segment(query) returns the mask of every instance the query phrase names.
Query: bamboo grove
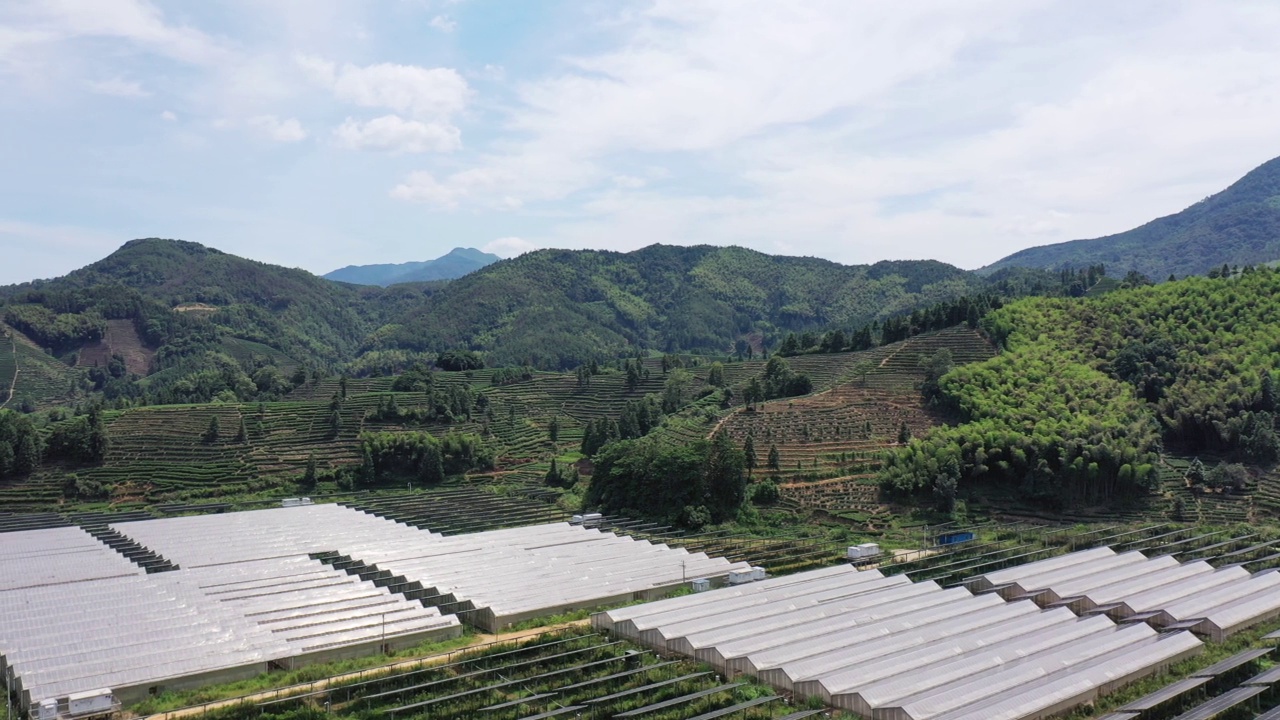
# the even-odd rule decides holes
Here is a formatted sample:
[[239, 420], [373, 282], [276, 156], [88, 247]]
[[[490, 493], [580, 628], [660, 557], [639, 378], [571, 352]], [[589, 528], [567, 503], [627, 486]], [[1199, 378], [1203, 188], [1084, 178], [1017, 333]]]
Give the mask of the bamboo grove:
[[981, 326], [1004, 352], [987, 362], [958, 367], [941, 378], [938, 402], [958, 414], [962, 424], [940, 428], [889, 453], [881, 477], [882, 488], [896, 494], [939, 492], [967, 484], [1003, 484], [1028, 497], [1054, 504], [1074, 504], [1142, 494], [1154, 486], [1159, 453], [1166, 447], [1188, 454], [1211, 453], [1257, 465], [1275, 462], [1278, 453], [1274, 426], [1276, 370], [1280, 367], [1280, 270], [1247, 268], [1215, 278], [1198, 277], [1113, 292], [1096, 298], [1028, 298], [984, 316]]

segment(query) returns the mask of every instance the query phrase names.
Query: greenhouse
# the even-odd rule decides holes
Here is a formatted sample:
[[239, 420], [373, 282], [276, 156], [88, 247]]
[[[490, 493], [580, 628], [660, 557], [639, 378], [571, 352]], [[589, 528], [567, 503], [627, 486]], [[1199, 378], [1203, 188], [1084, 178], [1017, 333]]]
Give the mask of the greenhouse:
[[[465, 612], [464, 620], [491, 631], [538, 616], [665, 595], [695, 578], [725, 579], [731, 571], [749, 569], [749, 565], [565, 523], [530, 526], [447, 537], [337, 505], [316, 505], [230, 514], [173, 518], [121, 525], [118, 529], [185, 568], [295, 554], [334, 553], [421, 588], [414, 594], [457, 612]], [[205, 537], [205, 543], [189, 543], [191, 537]]]
[[[73, 526], [0, 534], [0, 663], [26, 710], [54, 700], [65, 715], [72, 694], [108, 688], [118, 702], [133, 702], [153, 693], [251, 677], [268, 670], [389, 650], [460, 635], [462, 621], [494, 629], [531, 617], [661, 595], [696, 577], [719, 579], [750, 566], [564, 523], [446, 537], [338, 505], [310, 505], [259, 511], [122, 522], [89, 530]], [[140, 560], [137, 551], [166, 558], [165, 572]]]
[[1251, 626], [1280, 616], [1280, 573], [1273, 569], [1252, 573], [1239, 564], [1216, 568], [1204, 560], [1179, 562], [1170, 554], [1149, 558], [1139, 551], [1116, 553], [1109, 548], [1096, 548], [1000, 571], [968, 580], [967, 585], [976, 591], [993, 591], [1008, 599], [1029, 598], [1046, 607], [1064, 605], [1079, 613], [1105, 613], [1118, 620], [1139, 618], [1155, 626], [1185, 628], [1217, 641]]
[[[997, 593], [974, 594], [963, 587], [944, 589], [932, 581], [913, 583], [901, 576], [885, 577], [880, 572], [843, 566], [601, 613], [593, 617], [593, 626], [663, 651], [675, 652], [708, 662], [729, 677], [752, 676], [780, 690], [822, 699], [826, 703], [873, 719], [906, 720], [971, 717], [1016, 720], [1049, 717], [1202, 651], [1203, 643], [1190, 632], [1164, 632], [1143, 623], [1120, 626], [1104, 615], [1081, 618], [1066, 607], [1043, 609], [1029, 600], [1006, 600]], [[1077, 558], [1056, 558], [1054, 570], [1074, 573], [1089, 564]], [[1091, 557], [1124, 566], [1114, 553], [1093, 553]]]

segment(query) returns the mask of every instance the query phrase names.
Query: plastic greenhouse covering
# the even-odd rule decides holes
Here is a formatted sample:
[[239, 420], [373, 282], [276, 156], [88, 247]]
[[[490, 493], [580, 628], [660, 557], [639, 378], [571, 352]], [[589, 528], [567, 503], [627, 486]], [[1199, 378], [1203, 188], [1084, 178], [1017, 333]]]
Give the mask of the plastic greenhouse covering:
[[[1068, 606], [1044, 608], [1027, 599], [1006, 599], [1037, 589], [1037, 603], [1121, 585], [1145, 591], [1184, 581], [1193, 583], [1206, 572], [1199, 567], [1187, 571], [1167, 557], [1150, 563], [1138, 552], [1117, 553], [1104, 547], [1012, 568], [971, 581], [968, 588], [943, 589], [931, 581], [913, 583], [872, 570], [830, 569], [600, 613], [593, 617], [594, 626], [663, 650], [686, 654], [707, 662], [731, 678], [745, 673], [779, 689], [814, 698], [876, 720], [991, 719], [1021, 720], [1056, 715], [1203, 650], [1203, 642], [1189, 631], [1167, 632], [1143, 623], [1120, 625], [1104, 614], [1081, 617]], [[1230, 596], [1239, 605], [1261, 596], [1241, 589]], [[980, 592], [991, 588], [1014, 589], [1015, 594]]]
[[1116, 555], [1105, 548], [1074, 553], [1004, 570], [970, 580], [968, 586], [977, 589], [1008, 586], [1002, 593], [1007, 597], [1019, 592], [1043, 590], [1035, 599], [1043, 605], [1070, 598], [1073, 610], [1082, 611], [1118, 605], [1107, 613], [1119, 619], [1154, 612], [1152, 622], [1162, 627], [1183, 623], [1193, 624], [1196, 632], [1218, 641], [1249, 626], [1280, 616], [1280, 574], [1271, 569], [1252, 574], [1239, 565], [1216, 569], [1202, 560], [1180, 563], [1169, 555], [1148, 558], [1136, 551]]
[[[461, 633], [459, 618], [418, 601], [420, 594], [473, 603], [496, 622], [638, 596], [679, 585], [685, 578], [725, 576], [748, 565], [564, 523], [446, 537], [342, 506], [316, 505], [120, 523], [111, 528], [179, 566], [175, 571], [151, 574], [77, 526], [0, 534], [0, 670], [11, 669], [24, 706], [99, 688], [138, 693], [184, 679], [245, 677], [264, 671], [270, 663], [289, 665], [352, 652], [376, 652], [385, 642], [403, 645]], [[371, 581], [374, 574], [420, 584], [416, 595], [406, 596]], [[320, 561], [335, 554], [362, 563], [373, 572], [349, 574], [343, 564]]]

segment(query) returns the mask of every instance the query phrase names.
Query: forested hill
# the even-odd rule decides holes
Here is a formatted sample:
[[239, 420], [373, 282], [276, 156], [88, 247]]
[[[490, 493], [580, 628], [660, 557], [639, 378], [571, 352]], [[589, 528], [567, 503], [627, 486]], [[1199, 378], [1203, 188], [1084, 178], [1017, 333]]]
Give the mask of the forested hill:
[[321, 363], [335, 363], [353, 358], [370, 329], [376, 326], [378, 310], [377, 295], [359, 288], [323, 280], [307, 272], [244, 259], [196, 243], [151, 238], [130, 241], [108, 257], [56, 279], [0, 288], [7, 322], [23, 330], [43, 346], [61, 352], [100, 338], [103, 319], [133, 319], [141, 335], [154, 345], [172, 334], [159, 326], [172, 323], [172, 312], [206, 320], [230, 335], [272, 346], [298, 359]]
[[883, 262], [868, 266], [847, 266], [819, 259], [772, 256], [740, 248], [653, 246], [632, 252], [542, 250], [489, 266], [445, 286], [426, 304], [378, 332], [382, 346], [422, 350], [464, 347], [486, 352], [492, 364], [524, 364], [552, 368], [569, 368], [591, 359], [633, 354], [639, 349], [726, 352], [743, 339], [760, 333], [774, 340], [786, 331], [855, 326], [973, 291], [982, 284], [975, 275], [936, 261]]
[[[454, 281], [374, 287], [332, 282], [303, 271], [255, 262], [194, 243], [171, 240], [132, 240], [108, 257], [62, 277], [0, 288], [0, 315], [5, 322], [71, 364], [81, 350], [95, 350], [103, 365], [115, 350], [101, 350], [132, 323], [139, 342], [154, 351], [158, 370], [213, 350], [243, 361], [244, 347], [227, 344], [232, 340], [256, 343], [251, 352], [278, 366], [339, 367], [360, 360], [353, 373], [375, 366], [385, 373], [423, 356], [453, 350], [477, 350], [489, 365], [527, 365], [564, 370], [591, 361], [658, 351], [706, 351], [725, 354], [738, 347], [775, 345], [787, 332], [857, 326], [986, 288], [990, 284], [972, 273], [935, 261], [883, 262], [867, 266], [847, 266], [819, 259], [772, 256], [739, 248], [651, 246], [631, 253], [544, 250], [496, 263]], [[202, 367], [229, 361], [205, 355]], [[271, 360], [267, 348], [284, 355]]]
[[1275, 429], [1280, 361], [1280, 269], [1252, 269], [1215, 279], [1197, 277], [1082, 299], [1033, 298], [1017, 301], [984, 317], [981, 326], [1007, 350], [992, 360], [957, 368], [940, 379], [939, 400], [967, 420], [958, 426], [937, 429], [891, 456], [883, 478], [885, 488], [904, 492], [938, 490], [974, 483], [1004, 484], [1014, 491], [1067, 504], [1138, 495], [1156, 486], [1160, 449], [1188, 455], [1209, 454], [1231, 462], [1268, 466], [1280, 455]]
[[1265, 263], [1280, 259], [1280, 157], [1260, 166], [1222, 192], [1207, 198], [1176, 214], [1160, 218], [1134, 229], [1114, 235], [1032, 248], [1015, 253], [985, 268], [989, 271], [1010, 267], [1030, 267], [1047, 269], [1074, 268], [1104, 264], [1112, 276], [1120, 277], [1130, 270], [1136, 270], [1157, 281], [1176, 275], [1204, 274], [1225, 264], [1233, 266]]

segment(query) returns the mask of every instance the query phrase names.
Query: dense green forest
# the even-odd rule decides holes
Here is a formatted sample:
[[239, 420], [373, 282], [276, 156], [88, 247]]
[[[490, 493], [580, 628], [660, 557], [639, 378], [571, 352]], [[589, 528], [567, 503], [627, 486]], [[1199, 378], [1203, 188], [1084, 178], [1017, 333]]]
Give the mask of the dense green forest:
[[[901, 262], [852, 267], [815, 259], [775, 257], [736, 248], [654, 246], [633, 253], [541, 251], [487, 267], [458, 281], [362, 288], [328, 281], [300, 271], [250, 261], [193, 243], [150, 239], [131, 241], [109, 257], [60, 278], [0, 288], [0, 319], [64, 363], [84, 369], [63, 401], [99, 393], [111, 403], [155, 404], [278, 399], [311, 371], [344, 372], [354, 377], [395, 374], [427, 361], [446, 369], [475, 369], [486, 365], [560, 370], [612, 359], [659, 352], [698, 352], [752, 356], [778, 343], [786, 331], [876, 323], [907, 313], [922, 304], [946, 302], [981, 288], [1007, 287], [1008, 280], [988, 280], [937, 262]], [[147, 358], [128, 364], [121, 344]]]
[[993, 263], [986, 270], [1019, 267], [1056, 269], [1101, 264], [1121, 273], [1134, 270], [1160, 281], [1170, 276], [1202, 275], [1222, 265], [1247, 265], [1271, 262], [1280, 259], [1280, 157], [1263, 164], [1223, 191], [1207, 198], [1176, 214], [1154, 220], [1132, 230], [1101, 238], [1073, 241], [1023, 250]]
[[376, 346], [424, 350], [464, 346], [487, 354], [491, 364], [566, 369], [591, 361], [633, 354], [635, 350], [725, 353], [739, 341], [772, 344], [786, 331], [859, 325], [972, 291], [982, 282], [971, 274], [939, 262], [885, 262], [870, 266], [845, 266], [819, 259], [774, 257], [739, 248], [651, 246], [631, 253], [540, 250], [483, 269], [449, 284], [427, 303], [377, 333]]
[[[299, 359], [335, 363], [352, 358], [379, 312], [377, 291], [368, 297], [357, 287], [322, 280], [306, 272], [248, 260], [194, 243], [173, 240], [147, 239], [130, 241], [109, 257], [56, 279], [0, 288], [9, 315], [26, 312], [37, 323], [34, 327], [8, 321], [57, 352], [72, 347], [77, 343], [94, 339], [96, 318], [135, 318], [143, 339], [156, 346], [172, 339], [153, 323], [165, 322], [157, 307], [171, 315], [174, 308], [191, 308], [175, 314], [200, 316], [229, 335], [266, 344]], [[67, 318], [38, 316], [32, 305]], [[78, 331], [78, 336], [70, 336], [60, 327]]]
[[[442, 369], [475, 369], [486, 366], [563, 370], [622, 357], [685, 352], [748, 358], [778, 349], [784, 355], [864, 349], [976, 318], [1016, 296], [1081, 293], [1101, 276], [1010, 268], [984, 278], [938, 262], [884, 262], [869, 266], [845, 266], [818, 259], [769, 256], [739, 248], [652, 246], [636, 252], [540, 251], [488, 266], [457, 281], [366, 288], [331, 282], [304, 272], [246, 260], [193, 243], [151, 239], [131, 241], [107, 258], [61, 278], [0, 288], [0, 319], [66, 364], [85, 369], [74, 396], [100, 392], [108, 401], [153, 404], [276, 399], [288, 391], [295, 372], [319, 369], [358, 377], [396, 374], [420, 363], [438, 363]], [[125, 362], [120, 323], [132, 327], [123, 343], [147, 358]]]
[[1255, 464], [1274, 463], [1279, 449], [1275, 432], [1277, 370], [1280, 366], [1280, 270], [1247, 268], [1241, 272], [1213, 278], [1193, 278], [1081, 299], [1028, 298], [984, 316], [980, 326], [1006, 351], [990, 361], [954, 369], [939, 379], [938, 400], [964, 420], [958, 425], [935, 430], [890, 455], [881, 480], [886, 489], [899, 493], [934, 492], [949, 496], [966, 483], [1003, 483], [1031, 496], [1059, 503], [1096, 501], [1144, 492], [1155, 480], [1153, 468], [1163, 447], [1189, 454], [1210, 453]]
[[608, 444], [596, 455], [594, 472], [586, 496], [586, 504], [608, 513], [652, 518], [694, 529], [733, 518], [746, 497], [746, 459], [742, 450], [731, 445], [726, 435], [718, 433], [714, 438], [678, 445], [667, 445], [645, 440], [622, 440]]

